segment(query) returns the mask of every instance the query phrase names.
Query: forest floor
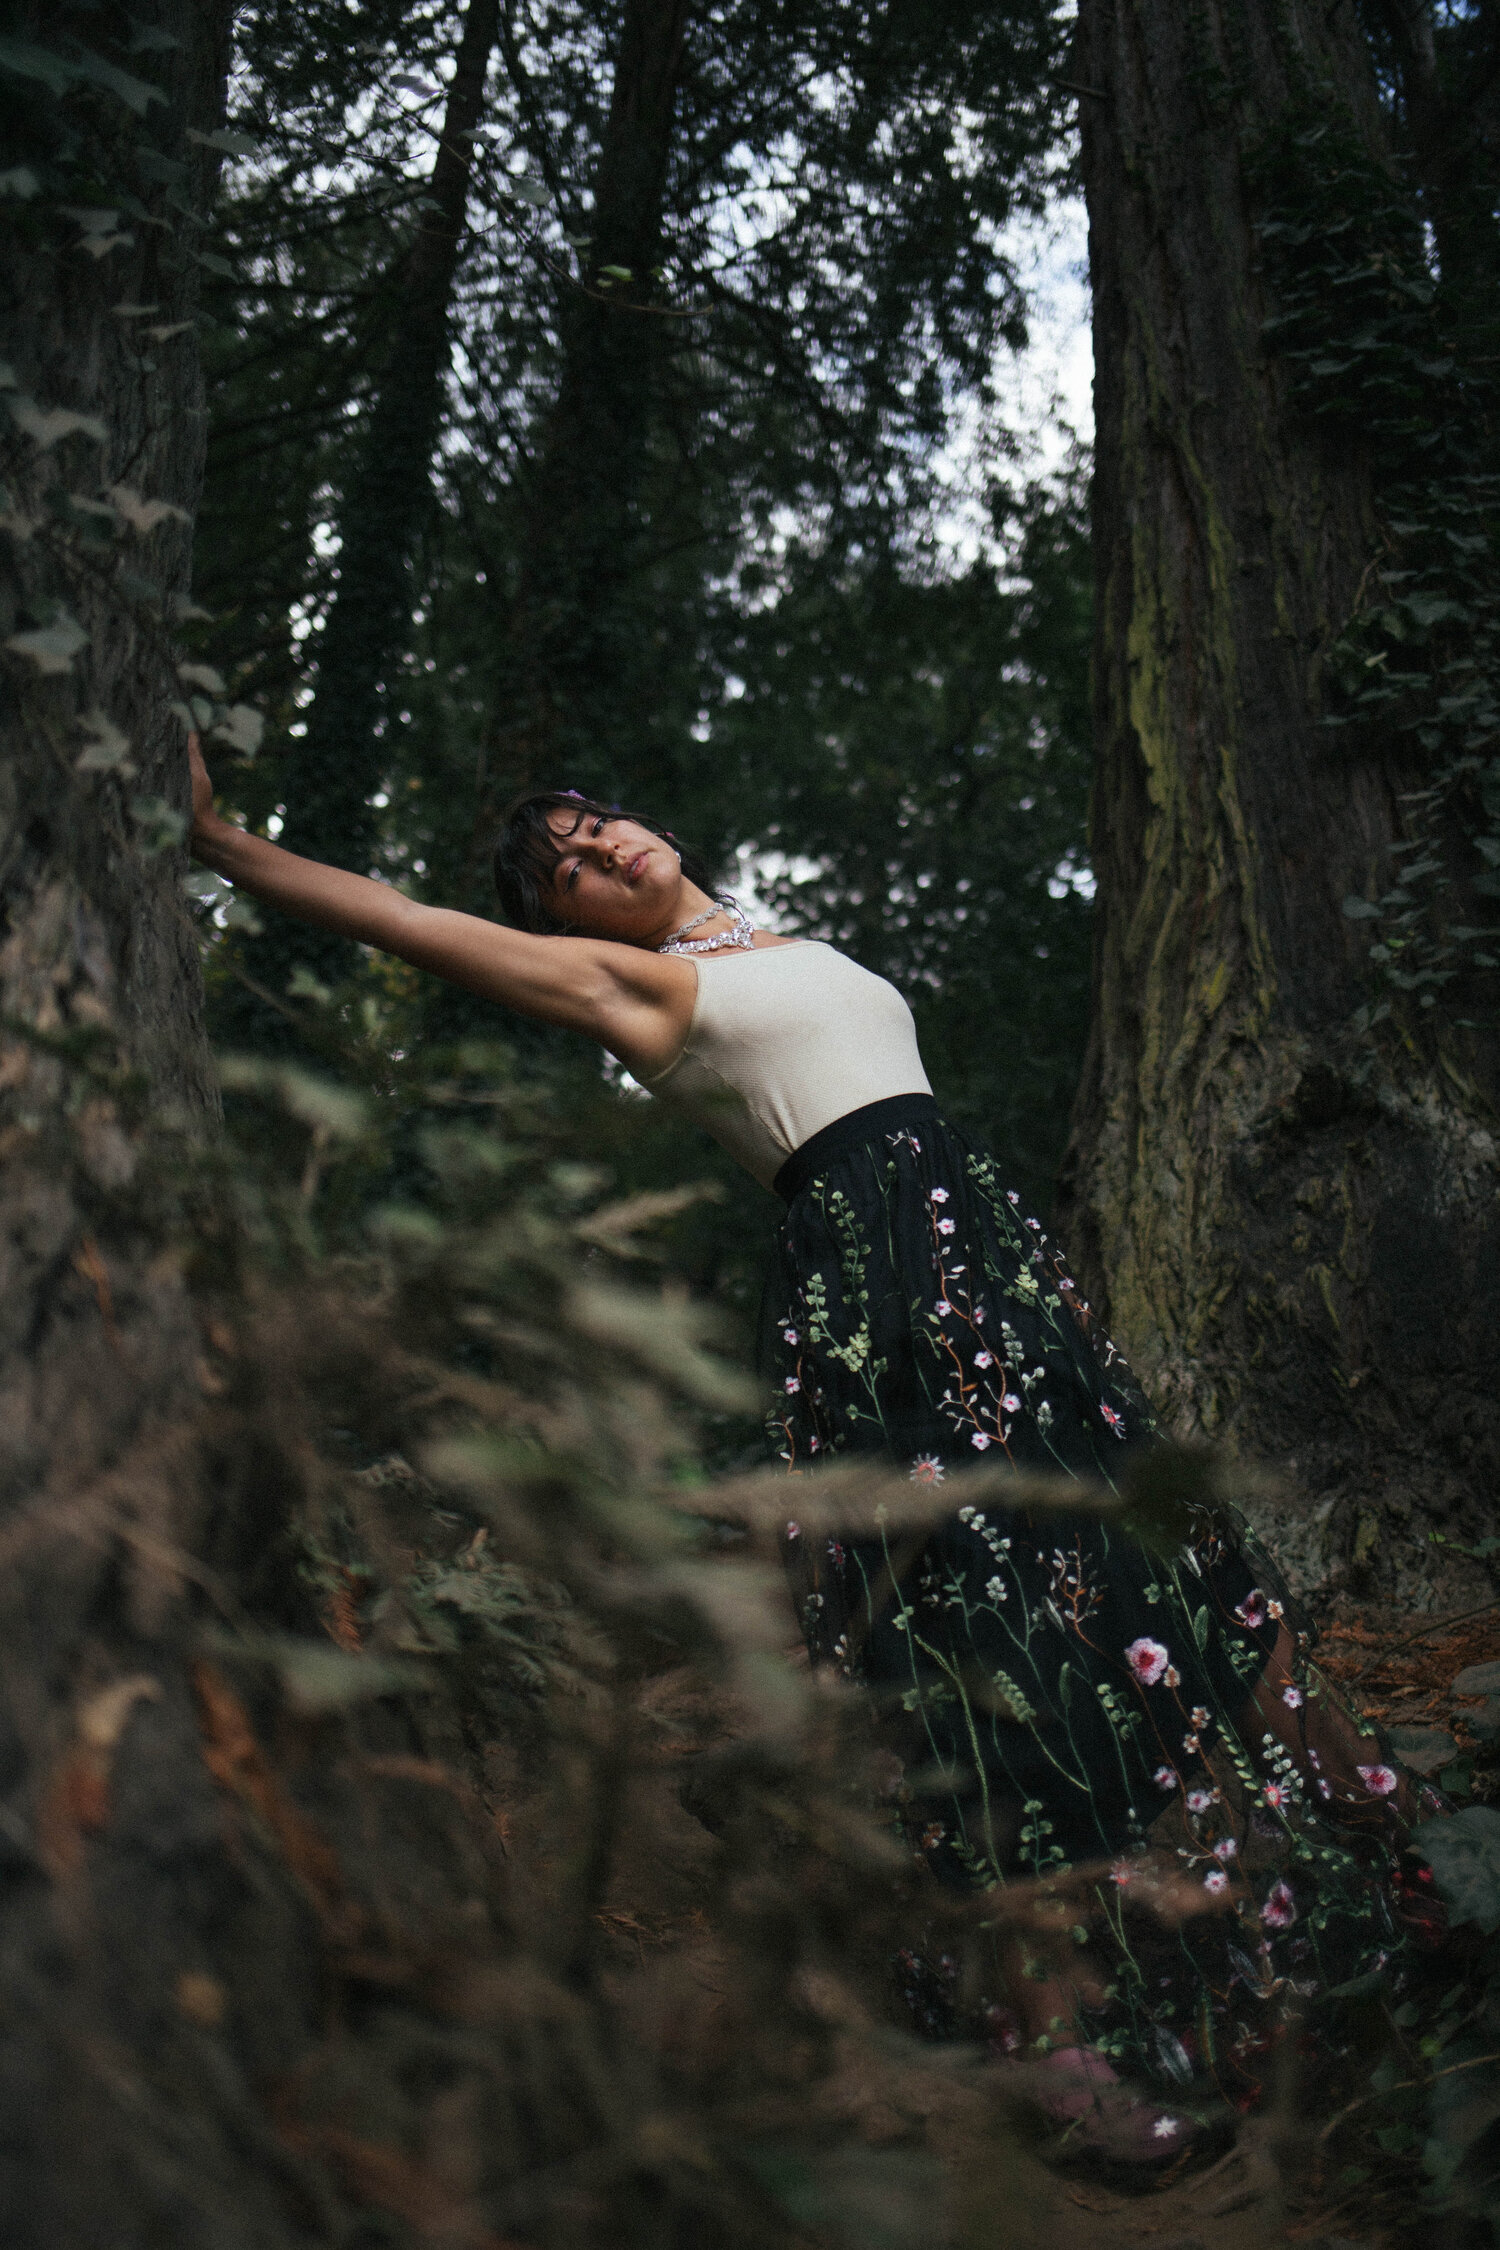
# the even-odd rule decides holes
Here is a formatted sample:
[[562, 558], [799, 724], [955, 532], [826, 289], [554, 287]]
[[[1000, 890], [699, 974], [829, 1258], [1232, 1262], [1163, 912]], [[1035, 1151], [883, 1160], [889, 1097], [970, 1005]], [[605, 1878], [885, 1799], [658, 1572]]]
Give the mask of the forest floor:
[[[891, 2041], [884, 2061], [878, 2023], [902, 2024], [888, 1964], [871, 1959], [862, 1988], [845, 1980], [812, 1998], [841, 2057], [819, 2081], [808, 2123], [853, 2146], [840, 2234], [859, 2250], [921, 2240], [1009, 2250], [1134, 2250], [1261, 2250], [1273, 2243], [1311, 2244], [1314, 2250], [1391, 2250], [1412, 2240], [1414, 2180], [1408, 2169], [1391, 2165], [1351, 2190], [1321, 2140], [1323, 2110], [1292, 2059], [1266, 2109], [1240, 2120], [1232, 2149], [1211, 2163], [1185, 2158], [1144, 2188], [1117, 2186], [1054, 2167], [1018, 2132], [1004, 2093], [1006, 2061], [981, 2049]], [[611, 1951], [610, 1977], [647, 2050], [690, 2063], [737, 2037], [735, 1983], [703, 1908], [716, 1841], [680, 1801], [680, 1786], [694, 1759], [734, 1738], [735, 1712], [685, 1669], [656, 1675], [641, 1686], [634, 1814], [600, 1918]], [[1439, 1626], [1414, 1627], [1410, 1613], [1344, 1602], [1326, 1622], [1319, 1658], [1363, 1712], [1388, 1724], [1448, 1733], [1464, 1753], [1474, 1746], [1465, 1722], [1480, 1699], [1454, 1702], [1451, 1683], [1465, 1667], [1500, 1657], [1500, 1607]], [[513, 1865], [546, 1868], [549, 1839], [536, 1828], [539, 1802], [496, 1751], [488, 1778]], [[927, 2219], [902, 2204], [926, 2197]]]

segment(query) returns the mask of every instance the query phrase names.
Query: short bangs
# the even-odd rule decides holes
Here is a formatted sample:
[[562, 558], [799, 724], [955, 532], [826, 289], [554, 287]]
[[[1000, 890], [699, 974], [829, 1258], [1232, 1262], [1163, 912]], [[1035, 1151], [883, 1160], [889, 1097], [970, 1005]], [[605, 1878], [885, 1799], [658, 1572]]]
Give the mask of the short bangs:
[[[714, 888], [710, 870], [697, 854], [685, 849], [655, 820], [568, 790], [527, 792], [510, 806], [493, 850], [493, 875], [503, 912], [511, 924], [537, 934], [563, 932], [570, 927], [565, 915], [559, 913], [553, 878], [570, 839], [584, 821], [594, 818], [625, 819], [669, 842], [678, 853], [686, 878], [711, 895]], [[547, 816], [560, 810], [571, 816], [566, 832], [555, 833]]]

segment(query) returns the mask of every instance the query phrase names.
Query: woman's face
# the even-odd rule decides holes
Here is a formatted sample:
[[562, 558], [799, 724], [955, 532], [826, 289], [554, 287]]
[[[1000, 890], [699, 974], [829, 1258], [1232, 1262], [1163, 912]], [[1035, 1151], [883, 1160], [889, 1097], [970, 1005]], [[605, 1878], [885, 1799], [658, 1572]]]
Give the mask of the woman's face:
[[572, 813], [555, 807], [546, 816], [562, 852], [554, 870], [551, 905], [556, 917], [577, 933], [648, 945], [669, 933], [683, 917], [684, 880], [675, 850], [659, 837], [625, 816]]

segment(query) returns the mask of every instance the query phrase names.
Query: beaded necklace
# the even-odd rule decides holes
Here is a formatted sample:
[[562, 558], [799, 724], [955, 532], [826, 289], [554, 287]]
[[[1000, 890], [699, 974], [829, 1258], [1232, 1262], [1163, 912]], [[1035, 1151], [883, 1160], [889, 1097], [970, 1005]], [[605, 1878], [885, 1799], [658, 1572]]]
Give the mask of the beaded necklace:
[[[723, 949], [749, 949], [753, 947], [754, 930], [749, 918], [733, 897], [726, 895], [681, 926], [655, 949], [662, 954], [698, 954]], [[690, 939], [689, 933], [722, 912], [731, 913], [734, 923], [733, 929], [723, 935], [701, 939]]]

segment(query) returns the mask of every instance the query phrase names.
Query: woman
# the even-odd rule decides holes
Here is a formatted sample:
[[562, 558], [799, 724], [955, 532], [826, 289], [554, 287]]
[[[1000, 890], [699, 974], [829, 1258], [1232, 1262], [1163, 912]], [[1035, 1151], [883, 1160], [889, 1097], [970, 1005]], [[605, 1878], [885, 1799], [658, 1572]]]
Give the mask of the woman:
[[[590, 1035], [658, 1098], [714, 1135], [786, 1205], [773, 1288], [777, 1453], [797, 1471], [835, 1453], [870, 1452], [901, 1463], [924, 1484], [981, 1457], [1111, 1483], [1155, 1433], [1147, 1404], [1044, 1236], [1002, 1184], [992, 1158], [945, 1125], [930, 1094], [909, 1010], [893, 988], [826, 945], [759, 932], [663, 830], [568, 791], [533, 793], [512, 810], [494, 855], [498, 890], [513, 927], [418, 904], [380, 882], [304, 860], [220, 820], [193, 744], [194, 855], [253, 896], [316, 925], [385, 950], [504, 1006]], [[1419, 1801], [1411, 1784], [1306, 1670], [1284, 1596], [1244, 1536], [1217, 1522], [1165, 1558], [1093, 1515], [959, 1508], [914, 1555], [837, 1542], [809, 1555], [794, 1524], [788, 1535], [810, 1646], [877, 1690], [925, 1801], [905, 1792], [913, 1838], [941, 1877], [980, 1884], [1112, 1858], [1115, 1919], [1153, 1827], [1171, 1828], [1176, 1859], [1224, 1909], [1215, 1990], [1238, 1981], [1256, 2003], [1351, 1970], [1334, 1933], [1355, 1930], [1355, 1963], [1387, 1959], [1396, 1930], [1370, 1921]], [[1187, 2145], [1190, 2123], [1115, 2081], [1100, 2046], [1172, 2075], [1223, 2062], [1193, 2030], [1179, 1970], [1155, 1977], [1120, 1923], [1112, 1987], [1074, 1951], [1010, 1962], [1008, 1997], [1055, 2087], [1049, 2106], [1108, 2154], [1155, 2162]], [[1079, 2015], [1109, 2001], [1115, 2030], [1080, 2046]]]

